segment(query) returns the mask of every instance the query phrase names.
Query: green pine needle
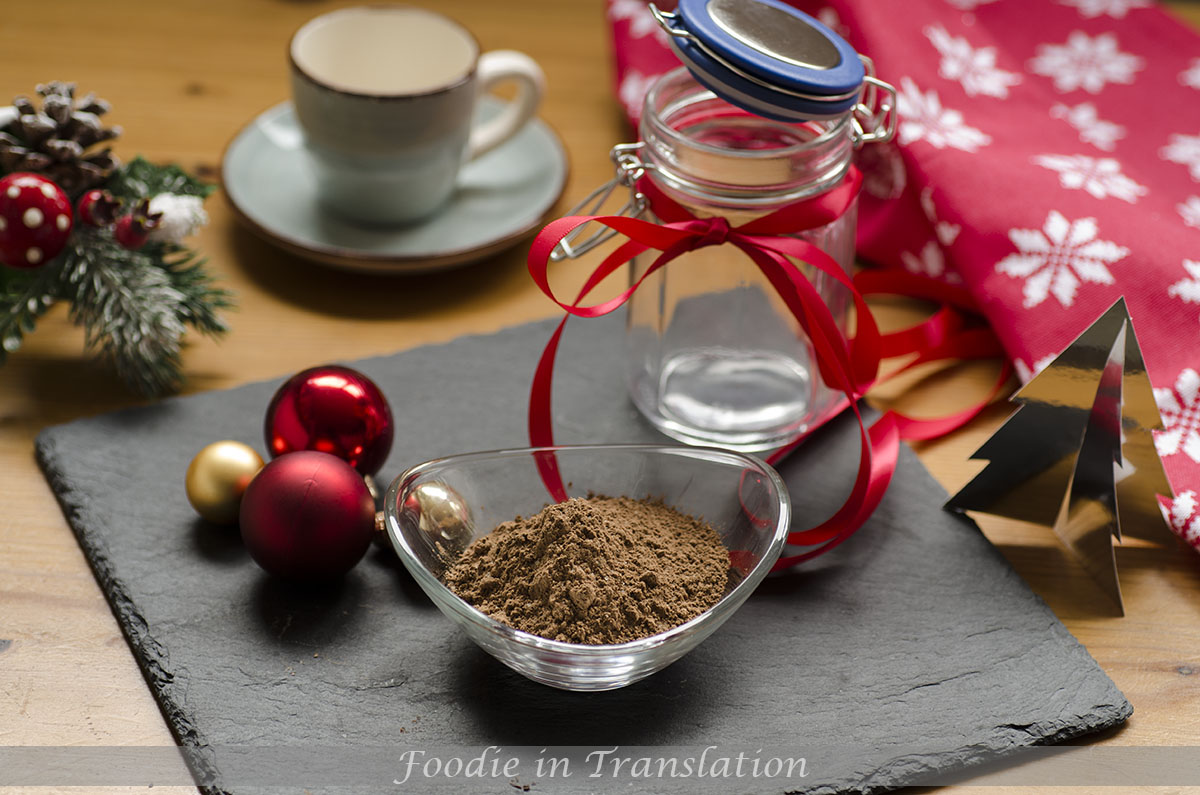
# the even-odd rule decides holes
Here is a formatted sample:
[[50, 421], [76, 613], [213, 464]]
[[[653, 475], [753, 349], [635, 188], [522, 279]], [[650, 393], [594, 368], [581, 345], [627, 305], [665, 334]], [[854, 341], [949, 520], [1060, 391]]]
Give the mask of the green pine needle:
[[198, 196], [205, 199], [215, 190], [215, 186], [196, 179], [176, 165], [157, 165], [139, 156], [122, 167], [106, 182], [104, 187], [117, 198], [124, 199], [131, 203], [143, 198], [150, 198], [163, 193]]
[[158, 259], [158, 263], [182, 298], [179, 309], [181, 319], [203, 334], [212, 338], [218, 338], [228, 331], [228, 327], [218, 314], [218, 310], [232, 308], [234, 304], [231, 292], [216, 286], [211, 277], [204, 269], [205, 260], [194, 251], [181, 246], [166, 244], [149, 244], [141, 250]]
[[0, 266], [0, 366], [6, 361], [7, 355], [19, 349], [26, 334], [34, 330], [37, 320], [54, 301], [62, 274], [62, 262], [57, 260], [37, 270], [21, 270]]
[[74, 239], [66, 257], [67, 266], [64, 290], [71, 301], [71, 319], [85, 328], [87, 348], [112, 360], [120, 377], [141, 393], [151, 395], [177, 389], [182, 380], [180, 351], [185, 328], [177, 312], [185, 297], [174, 288], [169, 277], [151, 258], [139, 251], [126, 251], [109, 237], [86, 233]]

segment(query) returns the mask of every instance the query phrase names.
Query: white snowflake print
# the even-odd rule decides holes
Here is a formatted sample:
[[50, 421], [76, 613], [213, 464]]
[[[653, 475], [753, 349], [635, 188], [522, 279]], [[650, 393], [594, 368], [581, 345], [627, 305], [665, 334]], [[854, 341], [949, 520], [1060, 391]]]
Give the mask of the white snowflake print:
[[631, 70], [626, 73], [619, 87], [618, 95], [628, 115], [632, 118], [636, 119], [640, 117], [644, 99], [652, 84], [658, 79], [658, 75], [644, 75], [635, 70]]
[[1188, 166], [1190, 174], [1193, 180], [1200, 181], [1200, 135], [1194, 136], [1179, 134], [1173, 134], [1168, 145], [1160, 151], [1160, 155], [1164, 160]]
[[1171, 501], [1169, 510], [1164, 512], [1167, 522], [1174, 532], [1195, 549], [1200, 550], [1200, 516], [1197, 511], [1200, 506], [1195, 491], [1188, 490], [1179, 494]]
[[1081, 281], [1102, 284], [1113, 284], [1113, 277], [1107, 267], [1128, 255], [1129, 250], [1112, 242], [1098, 239], [1098, 229], [1094, 217], [1070, 221], [1057, 211], [1051, 210], [1041, 230], [1011, 229], [1007, 235], [1019, 251], [1003, 258], [996, 266], [996, 270], [1012, 277], [1026, 279], [1023, 289], [1024, 307], [1033, 308], [1052, 296], [1064, 307], [1072, 306]]
[[1179, 83], [1185, 86], [1200, 90], [1200, 58], [1194, 58], [1187, 69], [1178, 75]]
[[907, 251], [903, 251], [900, 256], [906, 270], [921, 275], [926, 275], [932, 277], [941, 277], [945, 272], [945, 262], [943, 253], [936, 240], [929, 240], [921, 250], [918, 257]]
[[1072, 31], [1064, 45], [1040, 44], [1037, 55], [1029, 63], [1030, 71], [1053, 79], [1056, 89], [1064, 93], [1080, 89], [1096, 95], [1108, 83], [1132, 84], [1137, 71], [1143, 67], [1144, 62], [1141, 57], [1119, 51], [1117, 37], [1111, 33], [1102, 33], [1093, 38], [1081, 31]]
[[647, 3], [642, 0], [611, 0], [607, 13], [611, 21], [626, 20], [629, 24], [628, 33], [631, 38], [638, 39], [651, 35], [665, 42], [666, 35], [650, 11]]
[[988, 4], [996, 0], [946, 0], [948, 4], [960, 10], [967, 11], [973, 11], [977, 6]]
[[1200, 261], [1183, 260], [1182, 265], [1190, 276], [1168, 287], [1168, 295], [1182, 300], [1187, 303], [1200, 303]]
[[1048, 169], [1058, 172], [1061, 186], [1068, 189], [1082, 189], [1094, 197], [1101, 199], [1111, 196], [1132, 203], [1147, 193], [1148, 189], [1122, 174], [1120, 162], [1111, 158], [1093, 158], [1081, 155], [1054, 155], [1048, 154], [1032, 157], [1034, 163]]
[[1176, 208], [1181, 217], [1186, 225], [1200, 229], [1200, 196], [1189, 196], [1184, 203], [1177, 204]]
[[939, 243], [947, 247], [953, 244], [961, 230], [960, 225], [938, 219], [935, 205], [932, 198], [933, 190], [932, 186], [928, 186], [921, 191], [919, 198], [920, 205], [927, 219], [933, 227]]
[[952, 245], [961, 230], [960, 225], [940, 220], [934, 223], [935, 233], [941, 245], [946, 246]]
[[1052, 117], [1064, 119], [1079, 132], [1080, 142], [1088, 143], [1103, 151], [1110, 152], [1115, 149], [1116, 141], [1125, 136], [1126, 130], [1122, 125], [1099, 119], [1095, 106], [1087, 102], [1072, 107], [1062, 104], [1053, 105], [1050, 112]]
[[968, 96], [985, 95], [1000, 98], [1007, 98], [1010, 87], [1020, 82], [1020, 75], [996, 67], [996, 47], [972, 48], [966, 39], [951, 36], [942, 25], [929, 26], [923, 31], [941, 55], [938, 74], [945, 79], [959, 81]]
[[1019, 359], [1014, 360], [1013, 364], [1019, 378], [1023, 384], [1030, 381], [1057, 358], [1057, 354], [1050, 354], [1034, 361], [1032, 366]]
[[898, 99], [900, 144], [905, 145], [918, 141], [924, 141], [935, 148], [940, 149], [949, 147], [971, 152], [990, 143], [992, 139], [986, 133], [965, 124], [960, 112], [943, 107], [936, 91], [922, 92], [910, 77], [902, 77]]
[[1090, 19], [1105, 15], [1115, 18], [1124, 18], [1130, 9], [1151, 7], [1154, 0], [1060, 0], [1062, 5], [1075, 7], [1084, 18]]
[[823, 7], [817, 12], [816, 17], [820, 22], [843, 38], [847, 38], [850, 33], [849, 28], [842, 23], [836, 10], [831, 7]]
[[1163, 458], [1182, 452], [1195, 462], [1200, 463], [1200, 380], [1200, 374], [1190, 368], [1186, 368], [1178, 376], [1173, 388], [1153, 390], [1165, 429], [1155, 435], [1156, 451]]

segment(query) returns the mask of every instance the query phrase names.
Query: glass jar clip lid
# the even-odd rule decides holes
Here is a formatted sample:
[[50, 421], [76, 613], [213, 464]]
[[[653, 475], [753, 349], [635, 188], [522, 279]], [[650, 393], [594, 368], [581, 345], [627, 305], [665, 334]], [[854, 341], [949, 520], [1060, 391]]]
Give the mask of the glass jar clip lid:
[[840, 36], [818, 20], [778, 0], [679, 0], [676, 12], [664, 12], [651, 3], [651, 12], [667, 34], [672, 49], [697, 80], [728, 102], [769, 119], [790, 122], [832, 118], [854, 109], [858, 127], [857, 144], [888, 139], [895, 133], [895, 89], [874, 77], [872, 64]]

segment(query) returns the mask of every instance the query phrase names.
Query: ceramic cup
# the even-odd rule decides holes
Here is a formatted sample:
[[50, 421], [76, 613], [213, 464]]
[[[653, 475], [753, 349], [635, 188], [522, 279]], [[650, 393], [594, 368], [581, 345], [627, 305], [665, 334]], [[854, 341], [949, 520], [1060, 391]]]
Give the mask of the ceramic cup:
[[[437, 13], [416, 7], [383, 5], [345, 8], [312, 19], [294, 34], [289, 47], [294, 105], [316, 175], [318, 198], [325, 209], [352, 220], [381, 226], [414, 223], [437, 212], [451, 198], [461, 164], [492, 150], [521, 130], [538, 109], [545, 80], [539, 65], [526, 55], [506, 49], [481, 54], [476, 40], [463, 26]], [[473, 118], [477, 97], [504, 80], [517, 83], [516, 97], [495, 117], [480, 123]]]

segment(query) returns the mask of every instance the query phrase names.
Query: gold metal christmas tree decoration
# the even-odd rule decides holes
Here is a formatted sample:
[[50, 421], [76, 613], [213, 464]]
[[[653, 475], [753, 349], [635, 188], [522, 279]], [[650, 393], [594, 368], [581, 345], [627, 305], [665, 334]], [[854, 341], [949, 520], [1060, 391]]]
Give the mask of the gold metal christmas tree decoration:
[[972, 510], [1050, 526], [1124, 615], [1113, 544], [1124, 535], [1155, 539], [1169, 537], [1155, 495], [1172, 496], [1151, 433], [1163, 427], [1125, 301], [1122, 297], [1011, 399], [1021, 405], [971, 458], [988, 460], [989, 464], [945, 505], [954, 511]]

